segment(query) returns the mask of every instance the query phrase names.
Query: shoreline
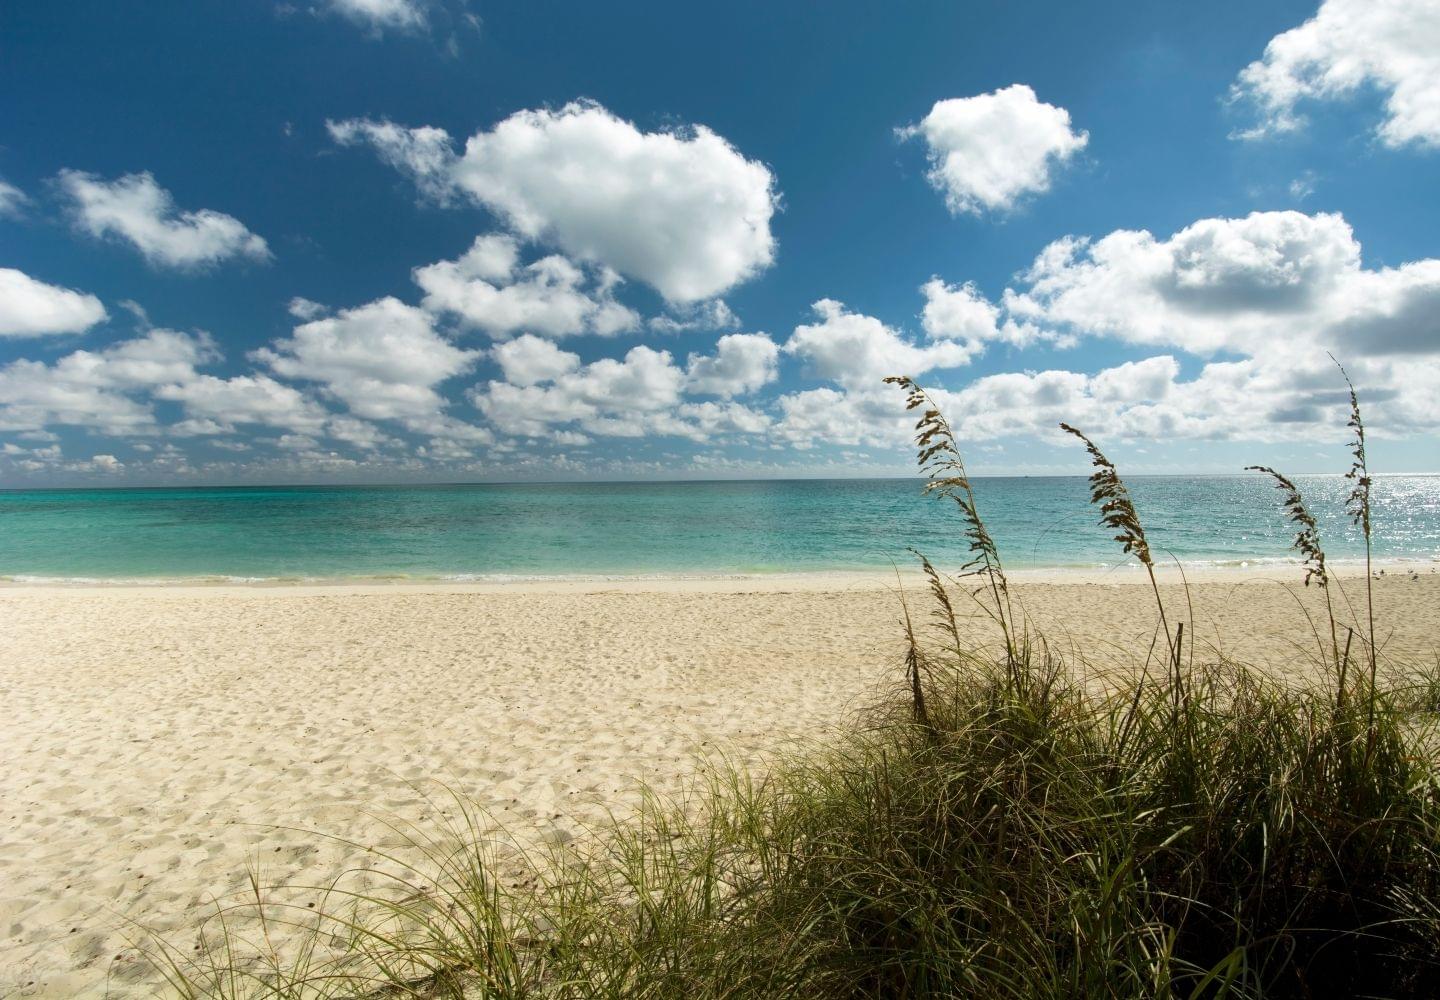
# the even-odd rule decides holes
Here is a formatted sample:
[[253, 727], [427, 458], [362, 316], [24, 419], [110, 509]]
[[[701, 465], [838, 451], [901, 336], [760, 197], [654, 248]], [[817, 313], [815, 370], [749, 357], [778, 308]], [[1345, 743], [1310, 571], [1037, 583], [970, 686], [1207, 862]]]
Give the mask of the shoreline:
[[[587, 591], [664, 592], [756, 592], [891, 588], [922, 579], [912, 564], [898, 564], [897, 568], [808, 570], [765, 572], [698, 572], [534, 574], [463, 574], [432, 576], [381, 575], [375, 576], [239, 577], [216, 575], [169, 577], [56, 577], [28, 574], [0, 575], [0, 592], [62, 592], [109, 591], [240, 593], [250, 592], [339, 593], [425, 592], [430, 593], [570, 593]], [[1303, 571], [1297, 559], [1267, 559], [1157, 564], [1155, 573], [1161, 584], [1263, 581], [1301, 583]], [[1013, 582], [1028, 584], [1117, 584], [1150, 583], [1138, 562], [1129, 561], [1108, 566], [1013, 567], [1005, 572]], [[1378, 577], [1440, 574], [1440, 557], [1419, 556], [1375, 558], [1371, 567]], [[1364, 577], [1364, 560], [1334, 558], [1326, 565], [1340, 581]]]

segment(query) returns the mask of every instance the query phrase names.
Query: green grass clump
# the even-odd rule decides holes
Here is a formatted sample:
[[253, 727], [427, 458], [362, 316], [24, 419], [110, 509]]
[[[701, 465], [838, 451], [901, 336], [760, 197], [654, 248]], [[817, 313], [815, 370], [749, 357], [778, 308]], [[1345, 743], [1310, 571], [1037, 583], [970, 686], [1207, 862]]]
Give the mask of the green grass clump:
[[[318, 910], [258, 892], [254, 906], [267, 920], [257, 937], [221, 912], [192, 957], [161, 949], [156, 959], [176, 993], [189, 997], [706, 998], [793, 997], [1427, 997], [1440, 995], [1440, 788], [1434, 743], [1440, 669], [1379, 670], [1369, 598], [1351, 626], [1332, 615], [1314, 668], [1288, 681], [1229, 662], [1197, 663], [1185, 652], [1185, 623], [1157, 607], [1157, 664], [1125, 664], [1121, 681], [1101, 687], [1090, 665], [1058, 657], [1028, 627], [978, 512], [950, 427], [911, 381], [897, 379], [924, 413], [918, 431], [940, 495], [957, 501], [971, 544], [970, 587], [922, 561], [935, 607], [927, 625], [904, 611], [909, 648], [905, 684], [848, 739], [773, 767], [763, 779], [738, 767], [711, 768], [698, 795], [681, 804], [648, 799], [637, 816], [581, 844], [538, 858], [502, 853], [461, 800], [452, 827], [391, 856], [391, 883], [362, 891], [331, 886]], [[1073, 429], [1093, 456], [1095, 501], [1121, 543], [1152, 571], [1150, 543], [1116, 469], [1092, 441]], [[1331, 587], [1319, 541], [1294, 483], [1266, 468], [1281, 484], [1311, 576]], [[967, 644], [955, 605], [975, 601], [999, 637], [989, 649]], [[271, 931], [283, 927], [292, 944], [274, 947]]]

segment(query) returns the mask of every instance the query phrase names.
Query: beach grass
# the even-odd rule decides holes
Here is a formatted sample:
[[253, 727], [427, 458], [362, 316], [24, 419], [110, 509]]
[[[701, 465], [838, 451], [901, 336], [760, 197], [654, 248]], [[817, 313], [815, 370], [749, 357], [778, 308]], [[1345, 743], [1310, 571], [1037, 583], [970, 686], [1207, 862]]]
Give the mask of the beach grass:
[[[850, 735], [755, 770], [712, 762], [683, 801], [647, 797], [637, 814], [581, 840], [529, 854], [499, 835], [457, 788], [439, 829], [403, 829], [405, 846], [387, 852], [380, 881], [255, 890], [243, 911], [221, 909], [186, 947], [153, 942], [149, 953], [174, 994], [187, 997], [628, 997], [1420, 997], [1440, 995], [1440, 773], [1436, 756], [1440, 663], [1385, 663], [1367, 595], [1347, 594], [1326, 569], [1321, 541], [1294, 481], [1273, 470], [1309, 583], [1326, 588], [1328, 621], [1296, 621], [1297, 665], [1284, 674], [1196, 656], [1189, 609], [1166, 606], [1157, 585], [1152, 655], [1139, 661], [1093, 662], [1052, 647], [1030, 625], [981, 517], [952, 428], [918, 385], [898, 379], [919, 421], [920, 459], [935, 492], [956, 504], [973, 559], [950, 578], [921, 556], [928, 610], [907, 595], [899, 609], [909, 649], [892, 698], [873, 707]], [[1102, 521], [1153, 576], [1154, 558], [1121, 474], [1089, 436], [1071, 427], [1096, 466], [1091, 490]], [[1369, 539], [1368, 481], [1359, 404], [1351, 395], [1357, 442], [1352, 512]]]

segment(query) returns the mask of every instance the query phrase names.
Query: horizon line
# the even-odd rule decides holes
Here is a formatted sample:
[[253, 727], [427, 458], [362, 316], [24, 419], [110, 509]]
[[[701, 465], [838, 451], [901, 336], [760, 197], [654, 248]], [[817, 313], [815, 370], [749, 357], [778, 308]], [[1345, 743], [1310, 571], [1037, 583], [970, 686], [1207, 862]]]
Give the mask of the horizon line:
[[[239, 489], [316, 489], [500, 487], [522, 486], [653, 485], [709, 485], [725, 483], [770, 483], [929, 480], [919, 472], [911, 475], [837, 476], [792, 476], [670, 479], [549, 479], [476, 481], [470, 480], [395, 482], [273, 482], [251, 483], [184, 483], [145, 485], [110, 484], [35, 486], [0, 486], [0, 493], [64, 491], [112, 491]], [[1263, 478], [1263, 473], [1238, 472], [1134, 473], [1126, 475], [1126, 479], [1201, 478]], [[989, 473], [971, 475], [969, 479], [1089, 479], [1089, 473]], [[1440, 471], [1371, 473], [1372, 478], [1420, 477], [1440, 476]], [[1301, 477], [1345, 477], [1343, 472], [1299, 472], [1291, 475]]]

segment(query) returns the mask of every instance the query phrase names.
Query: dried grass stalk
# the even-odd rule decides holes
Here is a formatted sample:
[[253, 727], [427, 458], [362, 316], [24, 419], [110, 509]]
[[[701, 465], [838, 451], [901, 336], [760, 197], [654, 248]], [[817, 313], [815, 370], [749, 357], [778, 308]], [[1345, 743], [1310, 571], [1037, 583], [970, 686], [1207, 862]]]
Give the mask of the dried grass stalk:
[[1081, 440], [1089, 453], [1096, 471], [1090, 476], [1091, 502], [1100, 508], [1101, 524], [1118, 532], [1114, 539], [1121, 543], [1125, 554], [1133, 553], [1149, 569], [1153, 570], [1153, 560], [1146, 536], [1126, 486], [1114, 465], [1090, 438], [1073, 426], [1062, 422], [1060, 428]]
[[[1350, 445], [1352, 464], [1345, 476], [1354, 484], [1346, 502], [1346, 509], [1354, 525], [1361, 528], [1365, 545], [1366, 579], [1367, 628], [1370, 692], [1374, 692], [1378, 668], [1373, 594], [1371, 492], [1372, 478], [1369, 473], [1366, 452], [1365, 428], [1355, 387], [1346, 370], [1332, 354], [1331, 359], [1339, 369], [1346, 382], [1349, 394], [1350, 412], [1347, 426], [1353, 433]], [[1374, 737], [1373, 717], [1368, 727], [1369, 733]], [[1367, 762], [1370, 751], [1367, 745]]]
[[1305, 573], [1303, 582], [1307, 587], [1313, 578], [1324, 591], [1330, 631], [1332, 660], [1337, 679], [1336, 707], [1343, 705], [1347, 680], [1348, 644], [1346, 657], [1342, 660], [1339, 649], [1337, 624], [1330, 592], [1326, 556], [1320, 541], [1317, 522], [1306, 506], [1298, 487], [1292, 480], [1272, 467], [1255, 465], [1245, 467], [1247, 471], [1254, 471], [1270, 476], [1284, 496], [1283, 509], [1289, 520], [1299, 527], [1291, 546], [1301, 554]]
[[1276, 486], [1284, 495], [1283, 508], [1289, 520], [1299, 527], [1291, 546], [1302, 555], [1305, 570], [1304, 583], [1307, 587], [1314, 578], [1320, 587], [1327, 587], [1329, 580], [1326, 566], [1326, 557], [1320, 542], [1316, 520], [1308, 511], [1298, 487], [1292, 480], [1273, 468], [1268, 466], [1252, 465], [1244, 469], [1265, 474], [1274, 479]]
[[1008, 658], [1013, 662], [1017, 654], [1012, 603], [1008, 584], [997, 548], [978, 511], [971, 482], [953, 430], [928, 393], [907, 376], [894, 376], [883, 379], [885, 383], [896, 385], [906, 392], [907, 411], [922, 410], [921, 417], [915, 426], [918, 467], [929, 479], [924, 491], [954, 501], [960, 509], [970, 556], [958, 575], [984, 577], [984, 588], [990, 591], [991, 606], [982, 605], [1003, 631]]

